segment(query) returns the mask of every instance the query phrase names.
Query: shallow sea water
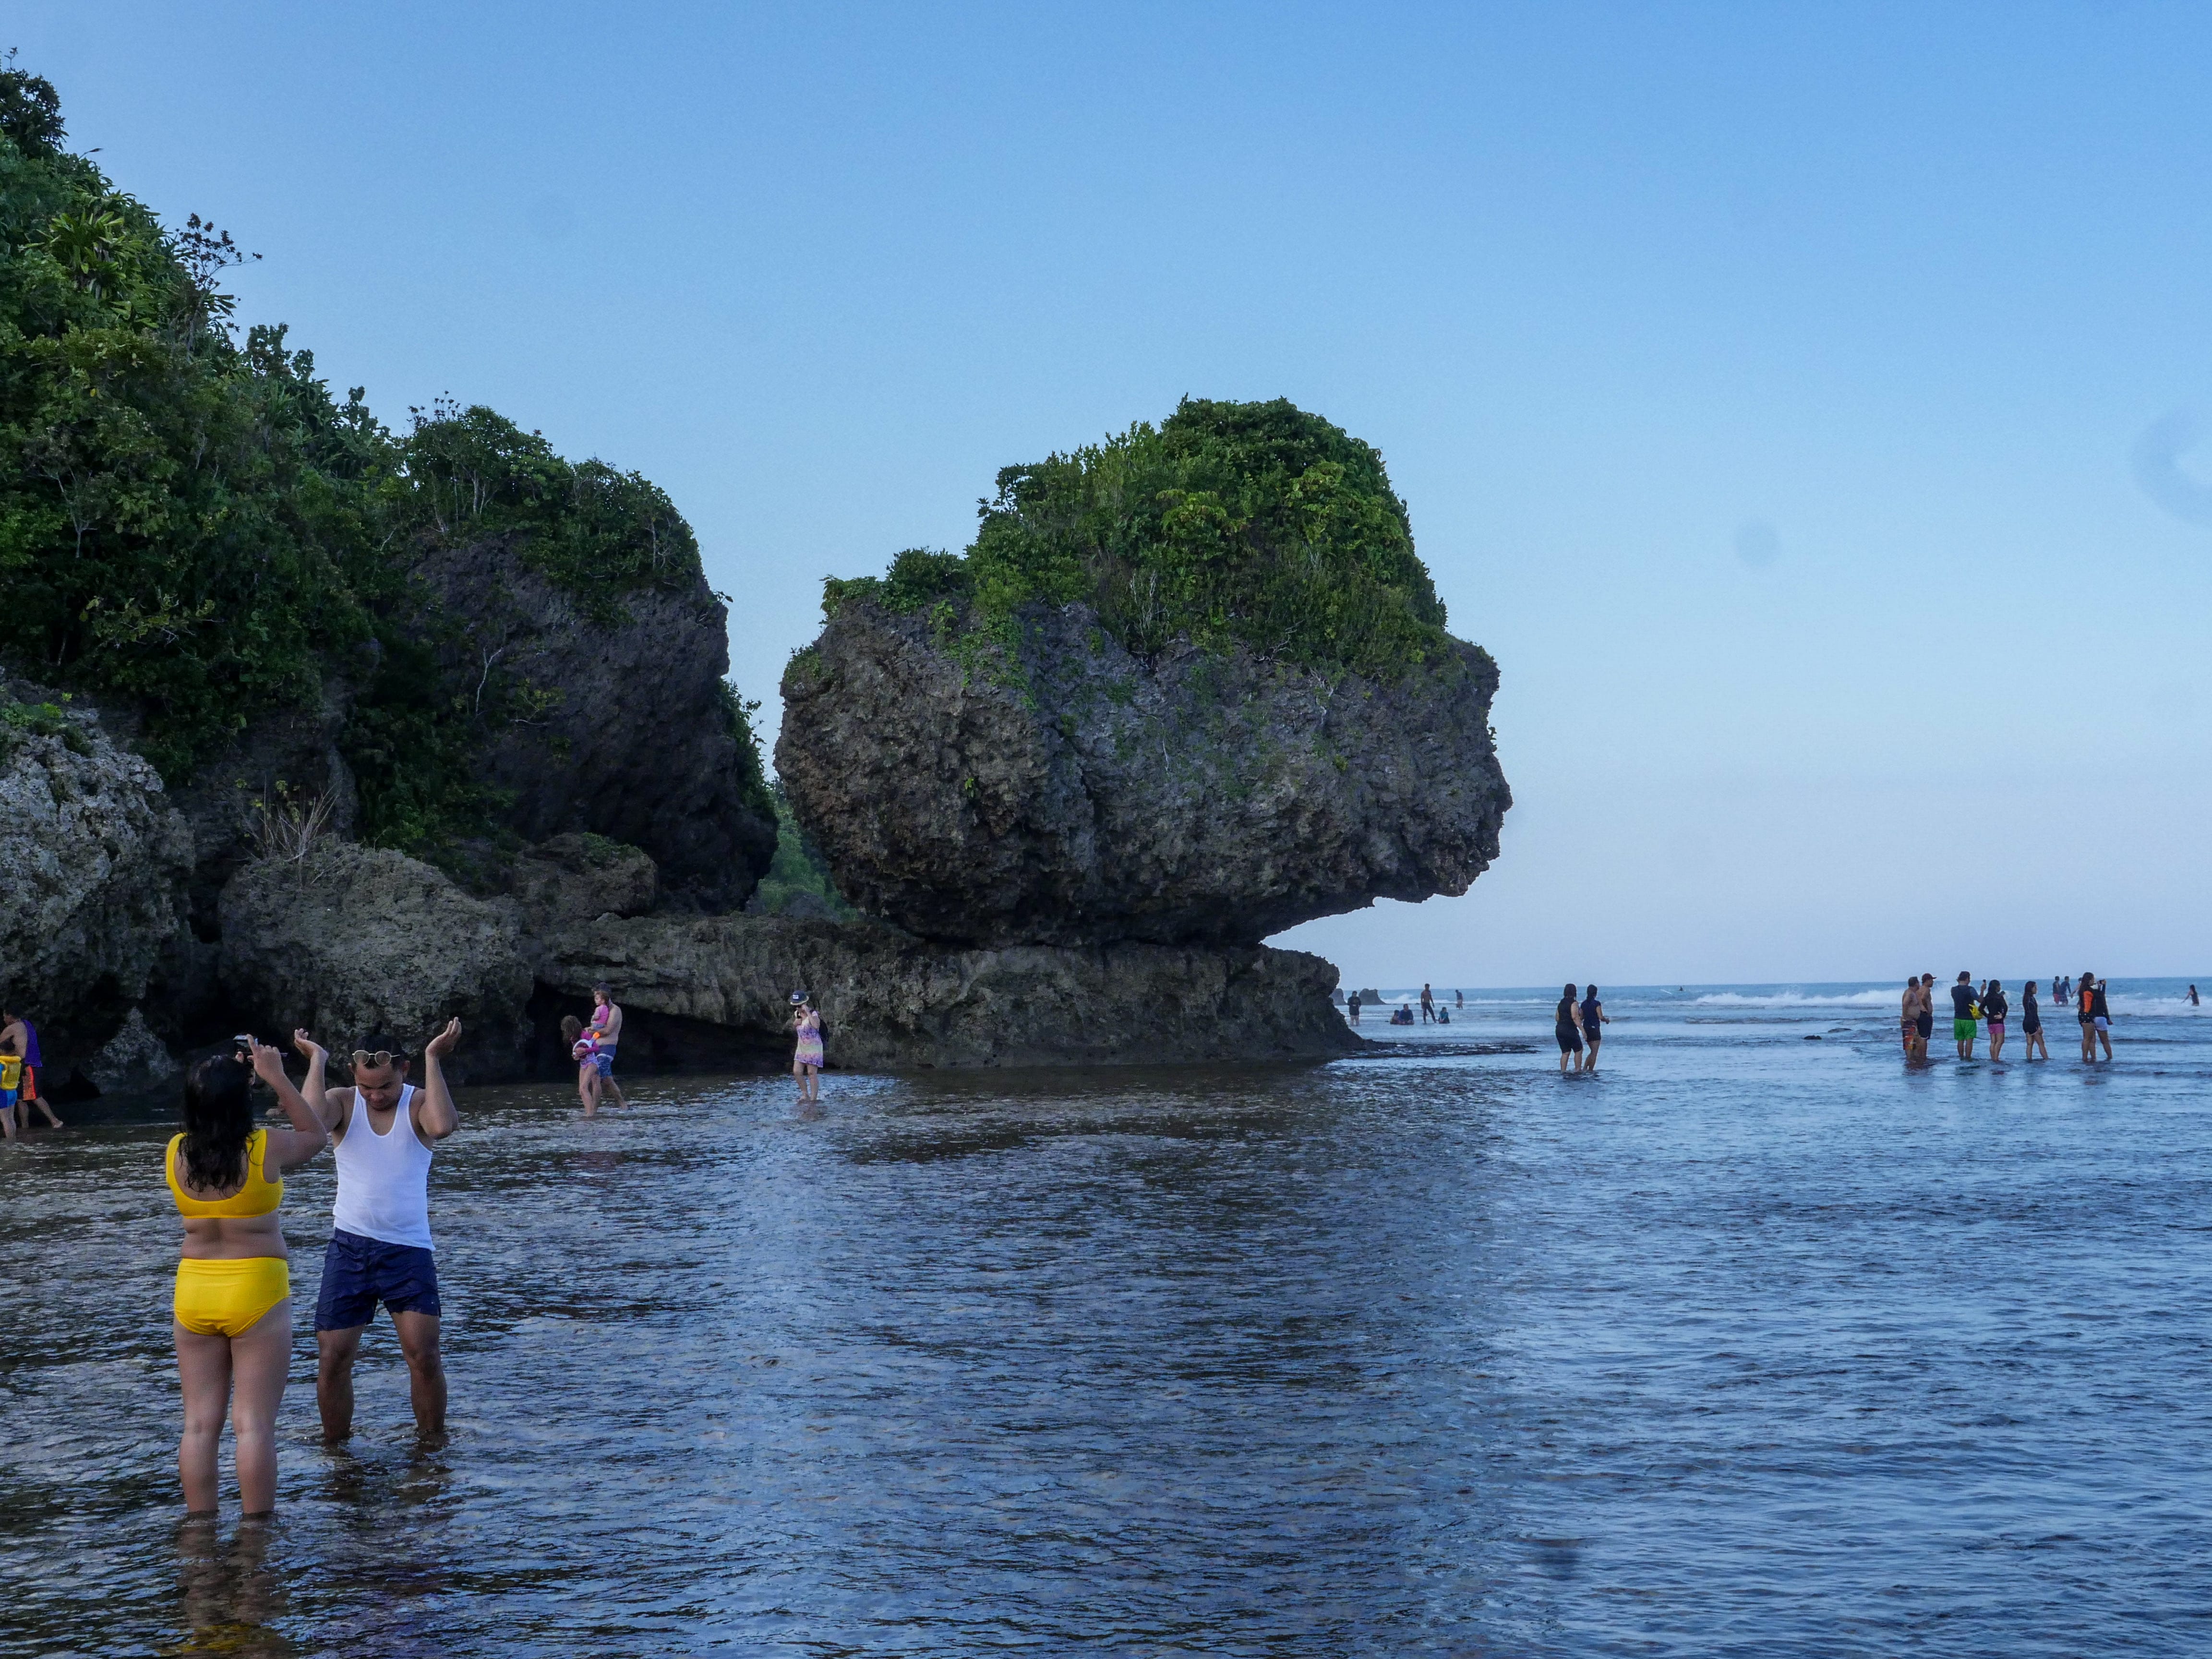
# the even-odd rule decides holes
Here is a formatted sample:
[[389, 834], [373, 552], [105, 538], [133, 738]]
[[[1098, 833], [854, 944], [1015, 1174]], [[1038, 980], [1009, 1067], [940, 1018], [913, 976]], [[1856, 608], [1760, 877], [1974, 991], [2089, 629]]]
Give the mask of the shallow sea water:
[[[1448, 1030], [1364, 1028], [1403, 1048], [1316, 1069], [828, 1079], [822, 1121], [795, 1121], [788, 1079], [637, 1079], [633, 1109], [584, 1123], [566, 1088], [473, 1091], [433, 1176], [453, 1408], [450, 1444], [418, 1452], [388, 1324], [364, 1347], [357, 1441], [339, 1453], [317, 1443], [310, 1319], [331, 1193], [327, 1158], [289, 1184], [297, 1334], [274, 1527], [180, 1527], [173, 1467], [178, 1409], [167, 1311], [177, 1230], [158, 1171], [166, 1125], [97, 1123], [0, 1152], [10, 1281], [0, 1323], [0, 1653], [347, 1654], [2156, 1655], [2212, 1651], [2212, 1028], [2161, 982], [2121, 988], [2118, 1064], [2087, 1071], [2056, 1024], [2051, 1064], [1900, 1066], [1888, 989], [1726, 988], [1620, 994], [1598, 1076], [1557, 1076], [1547, 1000], [1485, 991]], [[1450, 1053], [1501, 1038], [1541, 1043], [1527, 1053]]]

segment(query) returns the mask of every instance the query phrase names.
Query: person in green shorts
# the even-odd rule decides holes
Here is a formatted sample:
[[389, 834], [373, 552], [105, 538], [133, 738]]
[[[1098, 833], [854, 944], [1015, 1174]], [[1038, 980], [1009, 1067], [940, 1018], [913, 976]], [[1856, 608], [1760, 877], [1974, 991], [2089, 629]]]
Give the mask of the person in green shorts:
[[1976, 990], [1968, 973], [1961, 972], [1951, 989], [1954, 1007], [1954, 1034], [1960, 1060], [1971, 1060], [1978, 1030]]

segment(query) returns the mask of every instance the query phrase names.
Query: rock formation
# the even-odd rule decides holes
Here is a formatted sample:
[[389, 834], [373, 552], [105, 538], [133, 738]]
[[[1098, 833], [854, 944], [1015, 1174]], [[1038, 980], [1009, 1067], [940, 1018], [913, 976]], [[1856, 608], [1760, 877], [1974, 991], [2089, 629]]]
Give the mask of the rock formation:
[[518, 908], [513, 901], [473, 898], [438, 871], [395, 852], [333, 842], [296, 864], [250, 861], [233, 877], [221, 897], [221, 972], [226, 989], [258, 1030], [283, 1033], [304, 1026], [336, 1049], [383, 1030], [414, 1051], [452, 1015], [463, 1018], [468, 1032], [448, 1071], [455, 1081], [488, 1080], [518, 1073], [526, 1048], [532, 975]]
[[210, 942], [216, 937], [217, 904], [222, 887], [252, 854], [258, 812], [264, 806], [322, 797], [330, 803], [329, 831], [347, 837], [355, 831], [357, 800], [354, 777], [339, 749], [349, 690], [342, 681], [325, 681], [322, 702], [310, 708], [270, 710], [253, 719], [223, 750], [204, 762], [172, 798], [192, 830], [194, 866], [189, 889], [191, 918], [196, 935]]
[[1376, 450], [1286, 401], [1235, 404], [1186, 399], [1168, 420], [1005, 471], [964, 556], [908, 550], [881, 577], [828, 583], [823, 633], [787, 667], [777, 769], [793, 811], [851, 903], [930, 939], [967, 945], [1152, 943], [1249, 945], [1299, 922], [1371, 903], [1462, 892], [1495, 856], [1509, 796], [1488, 725], [1498, 670], [1480, 648], [1453, 637]]
[[121, 1029], [98, 1050], [82, 1067], [83, 1077], [103, 1096], [143, 1094], [168, 1088], [175, 1084], [183, 1071], [182, 1066], [147, 1025], [140, 1008], [131, 1008]]
[[185, 880], [191, 866], [191, 835], [149, 763], [116, 744], [88, 713], [67, 712], [34, 689], [0, 684], [0, 704], [15, 719], [0, 726], [0, 983], [18, 1005], [32, 1008], [52, 1043], [65, 1051], [75, 1032], [105, 1039], [145, 995], [149, 981], [184, 930]]
[[526, 932], [551, 938], [566, 927], [607, 915], [621, 917], [640, 916], [653, 909], [659, 891], [658, 870], [654, 861], [640, 848], [592, 835], [564, 834], [527, 848], [514, 860], [514, 891]]
[[606, 918], [566, 931], [538, 964], [540, 981], [580, 1003], [600, 979], [612, 983], [626, 1009], [625, 1052], [651, 1054], [656, 1015], [750, 1039], [759, 1052], [787, 1060], [790, 991], [807, 989], [823, 1014], [830, 1065], [863, 1069], [927, 1066], [1043, 1066], [1326, 1059], [1359, 1046], [1328, 1000], [1336, 970], [1307, 953], [1258, 948], [1182, 947], [1128, 943], [1094, 947], [963, 950], [924, 942], [879, 925], [739, 916], [710, 918]]
[[448, 614], [466, 620], [465, 649], [487, 677], [497, 671], [514, 678], [537, 702], [531, 718], [508, 720], [489, 737], [480, 760], [481, 780], [513, 797], [501, 816], [507, 829], [529, 841], [585, 831], [641, 848], [656, 861], [665, 896], [684, 908], [712, 911], [740, 907], [773, 859], [777, 840], [773, 810], [749, 769], [732, 725], [726, 611], [701, 574], [680, 590], [644, 584], [614, 595], [622, 613], [615, 622], [591, 619], [574, 597], [525, 563], [510, 536], [428, 549], [416, 574]]
[[853, 903], [927, 937], [969, 944], [1149, 942], [1249, 944], [1306, 920], [1393, 899], [1462, 892], [1496, 855], [1500, 820], [1510, 802], [1487, 722], [1497, 671], [1486, 653], [1467, 643], [1389, 683], [1186, 646], [1147, 663], [1121, 647], [1078, 604], [1025, 615], [1017, 678], [997, 684], [938, 645], [931, 620], [865, 600], [846, 602], [786, 675], [787, 716], [775, 757], [787, 791]]

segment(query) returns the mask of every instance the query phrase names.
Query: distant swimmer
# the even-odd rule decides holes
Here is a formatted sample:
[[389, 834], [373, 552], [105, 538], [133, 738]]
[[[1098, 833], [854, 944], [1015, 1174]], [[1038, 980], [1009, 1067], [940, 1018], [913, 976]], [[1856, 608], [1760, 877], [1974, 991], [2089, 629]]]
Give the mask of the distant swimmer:
[[444, 1433], [448, 1394], [440, 1346], [441, 1305], [428, 1214], [428, 1178], [436, 1146], [458, 1128], [458, 1115], [441, 1066], [461, 1035], [461, 1022], [453, 1018], [424, 1048], [425, 1083], [419, 1088], [407, 1081], [410, 1060], [387, 1036], [372, 1035], [352, 1054], [351, 1086], [324, 1091], [319, 1113], [335, 1140], [336, 1191], [315, 1317], [319, 1356], [317, 1400], [325, 1442], [337, 1443], [351, 1437], [355, 1409], [354, 1367], [362, 1334], [381, 1304], [391, 1317], [409, 1373], [410, 1402], [419, 1436], [435, 1440]]
[[2022, 1026], [2026, 1058], [2032, 1060], [2037, 1058], [2039, 1051], [2041, 1059], [2047, 1061], [2049, 1058], [2037, 998], [2037, 983], [2030, 981], [2024, 988], [2022, 1004]]
[[2000, 981], [1993, 979], [1985, 985], [1980, 998], [1982, 1014], [1987, 1023], [1990, 1045], [1989, 1057], [1992, 1062], [1999, 1062], [2006, 1036], [2009, 1002]]
[[1929, 1060], [1929, 1046], [1932, 1039], [1935, 1019], [1934, 988], [1936, 981], [1931, 970], [1922, 975], [1918, 1012], [1916, 1021], [1917, 1039], [1915, 1056], [1923, 1063]]
[[2093, 1025], [2095, 980], [2094, 975], [2085, 970], [2075, 985], [2073, 1001], [2080, 1027], [2081, 1058], [2085, 1062], [2094, 1062], [2096, 1057], [2096, 1034]]
[[[273, 1511], [276, 1501], [276, 1420], [289, 1370], [292, 1334], [289, 1252], [279, 1215], [285, 1173], [312, 1160], [327, 1142], [327, 1132], [311, 1103], [321, 1096], [325, 1053], [301, 1030], [294, 1042], [308, 1060], [305, 1095], [289, 1081], [277, 1049], [240, 1036], [236, 1054], [203, 1060], [188, 1073], [184, 1089], [183, 1131], [168, 1142], [164, 1171], [185, 1231], [173, 1300], [173, 1340], [185, 1411], [178, 1465], [188, 1513], [211, 1514], [219, 1507], [218, 1449], [226, 1413], [231, 1419], [242, 1510], [249, 1516]], [[291, 1127], [279, 1131], [256, 1127], [250, 1087], [257, 1077], [273, 1091]]]
[[1562, 1073], [1578, 1068], [1579, 1060], [1583, 1046], [1577, 986], [1568, 982], [1555, 1011], [1555, 1035], [1560, 1052], [1559, 1068]]
[[1419, 1001], [1422, 1024], [1432, 1023], [1435, 1018], [1436, 1009], [1431, 988], [1425, 981], [1422, 988]]
[[2110, 1034], [2110, 1013], [2106, 998], [2106, 981], [2097, 979], [2089, 996], [2090, 1026], [2098, 1042], [2101, 1043], [2105, 1060], [2109, 1062], [2112, 1058]]
[[1349, 1024], [1356, 1028], [1360, 1023], [1361, 1001], [1359, 993], [1355, 989], [1346, 999], [1346, 1005]]
[[1978, 1034], [1976, 993], [1968, 973], [1962, 971], [1951, 988], [1951, 995], [1954, 1005], [1954, 1035], [1959, 1060], [1972, 1060], [1973, 1048]]
[[1920, 977], [1916, 975], [1910, 977], [1901, 1000], [1900, 1013], [1900, 1034], [1904, 1054], [1908, 1060], [1914, 1059], [1918, 1036], [1918, 1019], [1920, 1006]]
[[[1463, 990], [1455, 990], [1455, 1006], [1463, 1011], [1464, 1006], [1464, 1000]], [[2194, 990], [2192, 986], [2192, 1000]]]
[[1609, 1018], [1603, 1013], [1597, 986], [1590, 984], [1579, 1006], [1580, 1024], [1587, 1047], [1581, 1069], [1594, 1073], [1597, 1065], [1602, 1024], [1609, 1022]]
[[796, 1038], [793, 1072], [799, 1086], [801, 1108], [819, 1105], [819, 1074], [824, 1060], [820, 1016], [804, 991], [794, 991], [791, 998], [793, 1027]]
[[2197, 988], [2192, 982], [2188, 988], [2188, 1000], [2191, 1006], [2201, 1006]]

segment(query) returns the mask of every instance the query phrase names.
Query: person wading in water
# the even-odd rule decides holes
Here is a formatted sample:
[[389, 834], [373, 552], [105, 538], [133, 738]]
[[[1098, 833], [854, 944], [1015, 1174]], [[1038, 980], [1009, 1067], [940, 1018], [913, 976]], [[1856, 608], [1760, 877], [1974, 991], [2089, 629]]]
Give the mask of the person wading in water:
[[796, 1037], [793, 1072], [799, 1085], [801, 1111], [819, 1106], [819, 1073], [824, 1062], [820, 1017], [804, 992], [794, 992], [791, 996], [792, 1024]]
[[600, 1094], [611, 1090], [616, 1105], [627, 1108], [627, 1101], [613, 1076], [613, 1066], [620, 1041], [623, 1021], [623, 1009], [612, 1000], [611, 987], [604, 982], [594, 986], [595, 1007], [587, 1025], [594, 1038], [591, 1060], [597, 1073]]
[[434, 1146], [458, 1127], [458, 1117], [441, 1065], [459, 1041], [461, 1023], [453, 1018], [424, 1048], [425, 1085], [419, 1089], [406, 1082], [409, 1061], [385, 1036], [373, 1036], [352, 1054], [352, 1086], [324, 1091], [320, 1115], [336, 1142], [337, 1191], [315, 1320], [319, 1350], [317, 1399], [326, 1442], [343, 1442], [351, 1435], [355, 1405], [352, 1371], [362, 1336], [380, 1302], [389, 1311], [409, 1370], [410, 1398], [419, 1435], [435, 1439], [444, 1432], [447, 1392], [440, 1350], [441, 1303], [428, 1214], [427, 1182]]
[[0, 1039], [13, 1038], [15, 1052], [22, 1060], [16, 1110], [21, 1127], [27, 1130], [33, 1108], [43, 1114], [49, 1127], [58, 1128], [64, 1126], [38, 1088], [38, 1074], [44, 1063], [37, 1030], [21, 1012], [0, 1006]]
[[1592, 984], [1588, 987], [1579, 1006], [1580, 1022], [1587, 1048], [1581, 1070], [1594, 1073], [1597, 1064], [1603, 1024], [1609, 1023], [1609, 1017], [1604, 1015], [1597, 986]]
[[1555, 1036], [1560, 1052], [1559, 1069], [1563, 1073], [1579, 1069], [1579, 1059], [1583, 1045], [1577, 987], [1569, 982], [1555, 1011]]
[[[241, 1507], [248, 1516], [267, 1514], [276, 1506], [276, 1422], [289, 1374], [292, 1330], [289, 1254], [279, 1213], [285, 1173], [319, 1154], [328, 1136], [311, 1103], [322, 1094], [325, 1052], [299, 1030], [294, 1042], [308, 1060], [305, 1095], [288, 1080], [278, 1050], [241, 1036], [237, 1054], [202, 1060], [189, 1073], [184, 1088], [184, 1130], [168, 1143], [164, 1171], [185, 1231], [173, 1297], [173, 1339], [185, 1412], [178, 1466], [188, 1513], [211, 1514], [218, 1508], [218, 1447], [227, 1412], [233, 1425]], [[256, 1075], [271, 1089], [292, 1127], [275, 1130], [256, 1127], [250, 1086]]]

